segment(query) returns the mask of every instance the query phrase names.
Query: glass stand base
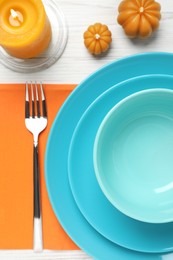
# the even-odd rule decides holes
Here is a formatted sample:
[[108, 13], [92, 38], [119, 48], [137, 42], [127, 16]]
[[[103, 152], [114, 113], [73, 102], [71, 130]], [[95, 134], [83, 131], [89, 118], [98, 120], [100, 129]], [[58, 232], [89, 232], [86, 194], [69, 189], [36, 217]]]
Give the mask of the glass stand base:
[[62, 54], [66, 46], [67, 41], [68, 37], [68, 30], [64, 14], [63, 13], [56, 0], [43, 0], [43, 2], [46, 12], [51, 24], [52, 32], [52, 38], [49, 46], [47, 50], [39, 56], [29, 59], [20, 59], [10, 56], [1, 46], [0, 49], [0, 63], [1, 63], [5, 66], [14, 71], [28, 73], [30, 73], [42, 70], [48, 68], [58, 60]]

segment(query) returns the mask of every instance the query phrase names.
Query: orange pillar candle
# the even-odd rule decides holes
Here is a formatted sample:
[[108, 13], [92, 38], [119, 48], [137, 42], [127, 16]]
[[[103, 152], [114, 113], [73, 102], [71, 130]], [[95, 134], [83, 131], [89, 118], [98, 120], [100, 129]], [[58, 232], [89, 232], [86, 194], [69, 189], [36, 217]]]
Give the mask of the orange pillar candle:
[[37, 56], [45, 50], [48, 46], [50, 42], [51, 38], [51, 28], [50, 23], [45, 11], [43, 4], [41, 0], [0, 0], [0, 45], [12, 56], [19, 58], [32, 58]]

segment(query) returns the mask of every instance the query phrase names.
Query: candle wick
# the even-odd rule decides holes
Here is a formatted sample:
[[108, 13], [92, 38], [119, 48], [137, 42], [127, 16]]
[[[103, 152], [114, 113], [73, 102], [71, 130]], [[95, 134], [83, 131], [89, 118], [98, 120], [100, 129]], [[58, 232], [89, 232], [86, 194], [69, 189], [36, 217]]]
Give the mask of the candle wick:
[[9, 20], [10, 24], [14, 27], [17, 27], [21, 26], [24, 20], [23, 14], [19, 11], [15, 11], [14, 9], [10, 9], [10, 13]]
[[11, 9], [10, 10], [11, 14], [14, 19], [18, 18], [18, 14], [15, 10]]

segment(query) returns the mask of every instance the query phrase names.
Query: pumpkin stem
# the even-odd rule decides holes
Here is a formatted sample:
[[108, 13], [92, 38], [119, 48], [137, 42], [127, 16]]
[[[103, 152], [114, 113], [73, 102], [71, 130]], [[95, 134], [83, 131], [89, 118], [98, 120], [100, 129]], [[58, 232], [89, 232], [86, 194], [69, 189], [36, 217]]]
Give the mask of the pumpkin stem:
[[97, 40], [100, 39], [100, 35], [96, 33], [95, 36], [96, 41]]
[[144, 11], [144, 7], [140, 7], [139, 10], [140, 13], [143, 13]]

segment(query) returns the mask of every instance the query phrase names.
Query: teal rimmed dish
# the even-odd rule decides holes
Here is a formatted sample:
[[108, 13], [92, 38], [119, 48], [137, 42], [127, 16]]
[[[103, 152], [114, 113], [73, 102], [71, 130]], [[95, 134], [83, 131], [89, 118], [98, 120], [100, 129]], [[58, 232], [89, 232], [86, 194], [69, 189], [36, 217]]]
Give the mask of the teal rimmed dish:
[[[160, 260], [168, 256], [164, 254], [148, 254], [126, 249], [108, 240], [93, 228], [81, 213], [72, 195], [69, 183], [68, 174], [68, 152], [72, 136], [76, 126], [84, 112], [97, 97], [114, 85], [123, 81], [131, 78], [148, 74], [160, 74], [173, 75], [172, 65], [173, 61], [173, 55], [169, 53], [146, 53], [136, 55], [115, 61], [107, 65], [95, 72], [82, 82], [70, 96], [61, 108], [55, 119], [50, 132], [46, 149], [45, 168], [46, 182], [49, 198], [55, 214], [65, 230], [78, 246], [96, 259], [103, 260], [107, 259], [140, 260]], [[123, 98], [131, 93], [141, 89], [140, 85], [139, 88], [120, 92], [118, 97], [119, 99]]]

